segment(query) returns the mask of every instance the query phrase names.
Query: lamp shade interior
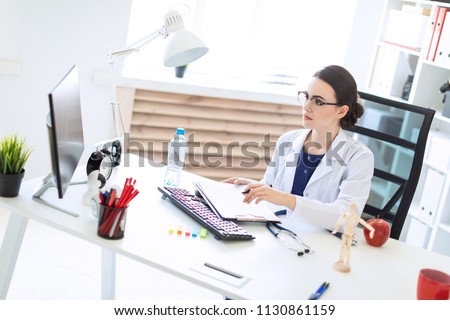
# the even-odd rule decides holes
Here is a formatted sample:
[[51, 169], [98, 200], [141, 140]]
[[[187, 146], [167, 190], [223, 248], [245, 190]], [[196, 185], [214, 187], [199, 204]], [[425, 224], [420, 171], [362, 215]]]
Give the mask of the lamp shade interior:
[[185, 29], [183, 29], [172, 33], [166, 48], [163, 59], [164, 61], [164, 65], [168, 67], [175, 67], [187, 64], [196, 60], [201, 57], [208, 52], [208, 48], [200, 38], [191, 32]]

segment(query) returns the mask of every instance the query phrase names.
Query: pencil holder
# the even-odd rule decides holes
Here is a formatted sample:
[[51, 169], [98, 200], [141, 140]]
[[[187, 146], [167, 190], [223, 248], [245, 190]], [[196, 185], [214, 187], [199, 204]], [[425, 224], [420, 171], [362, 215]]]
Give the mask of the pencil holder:
[[120, 239], [124, 237], [125, 226], [126, 222], [126, 218], [128, 207], [119, 208], [102, 205], [100, 205], [98, 210], [98, 224], [97, 233], [100, 237], [113, 240]]

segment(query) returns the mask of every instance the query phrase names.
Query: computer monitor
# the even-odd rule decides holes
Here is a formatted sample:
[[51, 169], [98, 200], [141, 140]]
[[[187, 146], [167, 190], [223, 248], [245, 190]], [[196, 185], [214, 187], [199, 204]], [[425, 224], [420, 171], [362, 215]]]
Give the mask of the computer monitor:
[[82, 156], [84, 149], [84, 140], [81, 110], [80, 94], [78, 74], [78, 68], [75, 64], [63, 77], [49, 94], [49, 112], [46, 119], [51, 157], [52, 167], [51, 173], [45, 177], [37, 188], [33, 195], [34, 199], [73, 215], [79, 215], [57, 207], [41, 198], [42, 194], [50, 187], [57, 187], [58, 198], [63, 198]]

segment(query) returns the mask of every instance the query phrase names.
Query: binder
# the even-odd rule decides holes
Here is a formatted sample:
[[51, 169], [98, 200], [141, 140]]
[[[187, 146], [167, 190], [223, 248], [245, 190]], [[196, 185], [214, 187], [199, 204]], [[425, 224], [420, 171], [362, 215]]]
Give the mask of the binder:
[[439, 11], [440, 7], [435, 7], [431, 13], [428, 31], [427, 32], [424, 41], [424, 46], [422, 50], [423, 56], [426, 59], [428, 59], [429, 54], [431, 46], [432, 39], [433, 37], [436, 24]]
[[434, 169], [428, 168], [425, 180], [422, 194], [420, 200], [419, 208], [418, 217], [422, 222], [429, 226], [433, 226], [440, 200], [446, 177], [444, 174]]
[[446, 14], [448, 10], [447, 8], [440, 7], [438, 13], [436, 24], [433, 35], [427, 60], [432, 61], [436, 60], [435, 59], [436, 53], [440, 38], [442, 29], [444, 22]]
[[374, 71], [370, 83], [370, 88], [380, 94], [389, 95], [400, 97], [402, 94], [405, 81], [412, 72], [409, 62], [401, 52], [395, 48], [389, 47], [379, 46], [377, 52]]
[[445, 17], [444, 22], [442, 27], [440, 41], [439, 41], [435, 58], [435, 62], [447, 67], [450, 67], [450, 11], [447, 11]]
[[228, 220], [251, 222], [282, 222], [273, 212], [272, 210], [268, 205], [264, 200], [257, 204], [253, 202], [249, 204], [243, 202], [244, 196], [242, 192], [246, 187], [246, 185], [237, 185], [209, 180], [203, 180], [199, 181], [194, 181], [193, 184], [213, 211], [223, 219]]
[[424, 39], [428, 29], [428, 24], [430, 17], [424, 15], [392, 9], [389, 13], [389, 17], [384, 34], [384, 41], [392, 44], [414, 50], [420, 51], [424, 43]]

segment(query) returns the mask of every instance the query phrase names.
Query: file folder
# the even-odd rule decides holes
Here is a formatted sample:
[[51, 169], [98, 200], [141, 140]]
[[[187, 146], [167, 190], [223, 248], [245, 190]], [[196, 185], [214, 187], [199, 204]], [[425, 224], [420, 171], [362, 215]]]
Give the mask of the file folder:
[[273, 212], [267, 204], [264, 200], [257, 204], [253, 202], [249, 204], [243, 202], [244, 196], [242, 193], [246, 186], [247, 185], [237, 185], [209, 180], [203, 180], [199, 181], [194, 181], [193, 184], [214, 212], [224, 220], [242, 221], [249, 222], [282, 222]]
[[448, 8], [446, 8], [440, 7], [438, 13], [437, 20], [433, 35], [430, 46], [429, 54], [428, 55], [427, 60], [432, 61], [434, 61], [439, 43], [441, 35], [441, 33], [445, 18]]
[[429, 226], [432, 226], [434, 222], [438, 208], [442, 192], [445, 182], [446, 176], [442, 173], [434, 169], [428, 168], [426, 174], [423, 190], [420, 200], [419, 207], [420, 209], [417, 216], [424, 223]]
[[424, 40], [424, 43], [422, 51], [423, 55], [422, 56], [426, 59], [428, 59], [429, 54], [431, 46], [431, 44], [435, 29], [438, 15], [440, 7], [435, 7], [431, 13], [429, 24], [429, 27]]
[[444, 21], [441, 32], [440, 41], [439, 41], [435, 58], [435, 62], [444, 66], [449, 67], [450, 67], [450, 11], [446, 11], [446, 15], [445, 16]]
[[424, 43], [424, 39], [428, 29], [429, 16], [398, 10], [391, 9], [389, 13], [389, 17], [384, 34], [384, 42], [390, 43], [399, 46], [414, 50], [420, 51]]

